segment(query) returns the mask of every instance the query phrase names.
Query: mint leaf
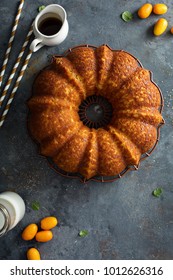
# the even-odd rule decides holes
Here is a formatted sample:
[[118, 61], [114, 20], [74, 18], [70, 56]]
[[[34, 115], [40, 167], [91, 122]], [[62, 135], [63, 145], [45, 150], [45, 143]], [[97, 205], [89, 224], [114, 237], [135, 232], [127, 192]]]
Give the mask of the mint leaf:
[[40, 12], [46, 7], [43, 5], [41, 6], [39, 6], [38, 11]]
[[88, 235], [88, 231], [86, 230], [80, 230], [79, 232], [79, 236], [82, 237], [84, 237]]
[[153, 190], [152, 195], [153, 193], [153, 196], [157, 197], [161, 197], [159, 196], [163, 193], [163, 189], [161, 188], [155, 188], [157, 189]]
[[37, 201], [33, 201], [31, 206], [33, 210], [37, 211], [38, 210], [40, 209], [40, 203]]
[[127, 22], [131, 21], [133, 18], [133, 16], [131, 12], [127, 11], [126, 11], [122, 13], [121, 16], [124, 21]]

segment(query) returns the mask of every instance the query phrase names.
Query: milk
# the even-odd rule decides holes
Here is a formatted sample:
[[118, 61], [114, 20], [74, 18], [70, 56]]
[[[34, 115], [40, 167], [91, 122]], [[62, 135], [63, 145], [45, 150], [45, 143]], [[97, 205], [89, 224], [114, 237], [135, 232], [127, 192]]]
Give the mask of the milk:
[[8, 191], [0, 194], [0, 236], [1, 236], [16, 226], [20, 221], [23, 217], [25, 213], [25, 204], [23, 200], [17, 193], [9, 191]]

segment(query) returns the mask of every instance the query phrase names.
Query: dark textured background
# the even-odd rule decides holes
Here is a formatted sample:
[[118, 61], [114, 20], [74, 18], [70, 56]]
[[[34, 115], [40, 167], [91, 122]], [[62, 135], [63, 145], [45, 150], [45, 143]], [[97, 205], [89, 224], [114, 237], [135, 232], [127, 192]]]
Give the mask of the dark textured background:
[[[42, 259], [173, 259], [173, 254], [173, 154], [173, 101], [173, 36], [168, 32], [173, 23], [173, 6], [172, 1], [164, 1], [169, 7], [169, 11], [165, 16], [169, 22], [168, 31], [162, 36], [157, 38], [152, 35], [153, 24], [160, 17], [153, 15], [144, 21], [137, 18], [136, 11], [146, 0], [134, 1], [94, 0], [54, 1], [54, 2], [62, 5], [67, 11], [70, 29], [68, 37], [60, 46], [50, 48], [44, 47], [32, 56], [29, 66], [19, 88], [7, 118], [3, 126], [0, 130], [0, 192], [7, 190], [13, 190], [19, 193], [24, 199], [26, 203], [26, 215], [16, 228], [0, 239], [0, 259], [26, 259], [26, 249], [35, 245], [41, 252]], [[49, 63], [52, 54], [61, 54], [69, 48], [81, 44], [89, 44], [98, 46], [102, 44], [107, 44], [114, 49], [123, 49], [131, 53], [141, 60], [145, 68], [150, 69], [154, 74], [154, 79], [163, 92], [165, 101], [164, 114], [166, 124], [161, 130], [161, 139], [154, 153], [140, 165], [139, 171], [129, 172], [121, 179], [113, 183], [100, 183], [90, 182], [84, 185], [76, 179], [70, 179], [62, 177], [49, 168], [45, 159], [38, 155], [37, 146], [32, 141], [27, 132], [26, 123], [28, 109], [25, 103], [31, 94], [32, 83], [38, 71]], [[28, 223], [39, 222], [41, 218], [52, 214], [58, 217], [60, 223], [54, 230], [54, 239], [48, 243], [40, 244], [33, 241], [26, 242], [21, 239], [21, 232]], [[37, 8], [41, 5], [53, 4], [48, 0], [26, 0], [19, 25], [9, 66], [13, 64], [19, 51], [33, 19], [37, 14]], [[0, 62], [2, 63], [13, 21], [18, 5], [18, 1], [0, 0]], [[120, 14], [127, 9], [134, 14], [134, 21], [126, 23], [120, 18]], [[152, 190], [158, 187], [162, 187], [164, 192], [160, 198], [152, 197]], [[31, 203], [35, 200], [39, 201], [41, 206], [39, 211], [32, 210]], [[90, 233], [84, 238], [79, 238], [78, 231], [86, 228]]]

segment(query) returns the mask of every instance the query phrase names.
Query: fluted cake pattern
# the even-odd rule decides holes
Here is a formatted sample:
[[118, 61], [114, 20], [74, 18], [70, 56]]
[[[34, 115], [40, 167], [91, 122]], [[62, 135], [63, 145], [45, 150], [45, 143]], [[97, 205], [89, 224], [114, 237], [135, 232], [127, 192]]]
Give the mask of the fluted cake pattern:
[[[81, 46], [74, 48], [64, 56], [54, 56], [52, 63], [41, 72], [36, 79], [33, 86], [33, 94], [28, 102], [29, 110], [28, 126], [32, 136], [40, 145], [40, 153], [47, 157], [51, 157], [53, 161], [58, 167], [67, 172], [80, 173], [85, 179], [89, 179], [95, 176], [113, 176], [119, 174], [127, 167], [132, 165], [138, 166], [141, 156], [153, 147], [157, 141], [158, 134], [157, 131], [163, 120], [160, 111], [160, 106], [162, 106], [162, 98], [160, 90], [151, 78], [151, 73], [140, 65], [137, 59], [125, 51], [117, 51], [111, 50], [107, 45], [103, 45], [97, 48], [86, 46]], [[81, 120], [78, 113], [79, 107], [82, 101], [93, 95], [100, 95], [104, 97], [111, 103], [113, 110], [113, 114], [110, 123], [103, 127], [96, 129], [85, 126]]]

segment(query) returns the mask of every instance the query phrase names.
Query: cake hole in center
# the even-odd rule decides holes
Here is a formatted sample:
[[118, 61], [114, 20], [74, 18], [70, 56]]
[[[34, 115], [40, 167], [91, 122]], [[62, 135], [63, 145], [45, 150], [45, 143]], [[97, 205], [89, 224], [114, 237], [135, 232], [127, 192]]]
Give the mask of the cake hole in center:
[[111, 103], [105, 98], [101, 96], [92, 95], [92, 96], [87, 97], [81, 104], [79, 107], [79, 114], [80, 118], [84, 124], [90, 128], [94, 128], [96, 129], [100, 127], [105, 127], [103, 126], [108, 125], [112, 117], [112, 111], [113, 111]]
[[104, 108], [99, 104], [94, 103], [89, 106], [88, 107], [86, 110], [86, 115], [89, 120], [90, 118], [90, 121], [94, 122], [98, 122], [102, 121], [102, 120], [104, 117]]

